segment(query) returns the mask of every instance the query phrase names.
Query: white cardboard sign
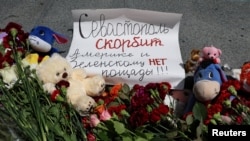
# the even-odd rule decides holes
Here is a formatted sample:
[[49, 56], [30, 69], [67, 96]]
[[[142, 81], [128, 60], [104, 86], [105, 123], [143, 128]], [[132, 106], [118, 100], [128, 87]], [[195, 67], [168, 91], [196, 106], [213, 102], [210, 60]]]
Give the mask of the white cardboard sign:
[[182, 59], [179, 44], [179, 27], [182, 14], [157, 12], [153, 11], [141, 10], [123, 8], [121, 9], [98, 9], [94, 10], [90, 9], [86, 10], [73, 10], [72, 13], [74, 19], [73, 28], [73, 37], [69, 51], [66, 58], [74, 68], [84, 68], [89, 74], [100, 74], [104, 76], [108, 84], [125, 83], [130, 85], [139, 84], [144, 85], [151, 82], [159, 82], [166, 81], [170, 82], [173, 88], [183, 88], [185, 75], [182, 65]]

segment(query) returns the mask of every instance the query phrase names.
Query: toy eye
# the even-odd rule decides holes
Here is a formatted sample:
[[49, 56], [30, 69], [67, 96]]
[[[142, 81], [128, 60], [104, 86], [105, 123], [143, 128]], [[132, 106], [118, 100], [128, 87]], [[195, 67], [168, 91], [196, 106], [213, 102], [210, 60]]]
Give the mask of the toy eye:
[[57, 71], [56, 76], [59, 76], [61, 74], [58, 72]]
[[213, 55], [216, 56], [216, 54]]
[[38, 32], [40, 33], [39, 34], [42, 36], [44, 36], [45, 32], [42, 30]]
[[213, 78], [213, 73], [211, 72], [210, 71], [208, 77], [211, 78]]
[[207, 55], [210, 55], [210, 53], [207, 53]]

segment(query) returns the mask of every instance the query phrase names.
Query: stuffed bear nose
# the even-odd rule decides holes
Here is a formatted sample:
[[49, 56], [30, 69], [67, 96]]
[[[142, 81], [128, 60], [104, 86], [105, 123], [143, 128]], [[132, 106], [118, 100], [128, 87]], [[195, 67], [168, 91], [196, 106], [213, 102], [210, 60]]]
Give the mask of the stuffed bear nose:
[[67, 78], [68, 74], [66, 73], [67, 72], [63, 73], [62, 77], [65, 78]]

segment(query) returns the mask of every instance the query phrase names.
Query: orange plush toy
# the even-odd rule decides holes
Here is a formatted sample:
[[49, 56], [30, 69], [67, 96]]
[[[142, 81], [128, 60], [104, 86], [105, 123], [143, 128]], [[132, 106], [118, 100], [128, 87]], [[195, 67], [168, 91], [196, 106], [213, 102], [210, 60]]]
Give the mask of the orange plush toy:
[[244, 90], [249, 93], [250, 93], [250, 62], [245, 62], [242, 67], [241, 70], [240, 77], [240, 81], [242, 85], [243, 89]]
[[193, 71], [197, 68], [199, 59], [200, 57], [200, 50], [196, 49], [193, 49], [191, 52], [190, 57], [186, 62], [184, 65], [184, 68], [186, 73], [191, 72], [195, 72]]

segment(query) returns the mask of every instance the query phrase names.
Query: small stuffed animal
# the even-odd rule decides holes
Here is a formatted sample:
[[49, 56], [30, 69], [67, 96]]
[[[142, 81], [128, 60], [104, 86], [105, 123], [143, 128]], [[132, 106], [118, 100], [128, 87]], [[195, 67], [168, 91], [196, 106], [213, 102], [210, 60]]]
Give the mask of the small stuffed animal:
[[245, 62], [241, 68], [240, 77], [239, 75], [239, 80], [242, 86], [243, 90], [249, 93], [250, 93], [250, 62]]
[[189, 96], [189, 99], [185, 108], [184, 113], [185, 114], [191, 111], [196, 101], [198, 101], [204, 103], [210, 102], [215, 99], [220, 92], [220, 88], [222, 84], [222, 83], [227, 81], [227, 78], [220, 65], [218, 64], [213, 63], [212, 60], [207, 60], [202, 62], [201, 62], [199, 66], [197, 68], [194, 74], [194, 79], [193, 77], [194, 83], [192, 93], [194, 93]]
[[190, 57], [186, 62], [184, 65], [185, 73], [192, 72], [194, 72], [197, 66], [198, 66], [198, 62], [200, 57], [200, 50], [196, 49], [193, 49], [191, 52]]
[[193, 92], [196, 99], [202, 102], [204, 102], [212, 100], [219, 94], [220, 90], [220, 88], [223, 82], [227, 81], [227, 78], [220, 65], [216, 64], [215, 64], [211, 61], [203, 61], [198, 67], [194, 75], [194, 81]]
[[[37, 70], [37, 75], [39, 79], [43, 82], [43, 86], [44, 90], [51, 94], [56, 90], [57, 90], [56, 85], [58, 82], [63, 81], [67, 81], [69, 82], [69, 86], [67, 89], [67, 95], [66, 93], [67, 102], [73, 105], [73, 106], [76, 110], [82, 116], [86, 115], [96, 104], [93, 98], [87, 95], [87, 91], [89, 87], [88, 85], [92, 83], [90, 79], [89, 81], [88, 79], [89, 83], [82, 84], [81, 80], [87, 77], [86, 71], [81, 68], [72, 68], [70, 64], [67, 60], [57, 53], [54, 53], [50, 58], [45, 61], [44, 61], [38, 65]], [[95, 89], [103, 89], [97, 87], [100, 85], [96, 85]]]
[[53, 44], [55, 40], [60, 44], [67, 43], [68, 40], [63, 36], [60, 34], [55, 32], [51, 29], [47, 27], [43, 26], [36, 26], [38, 27], [34, 27], [31, 31], [28, 38], [30, 42], [30, 44], [33, 50], [37, 52], [42, 54], [51, 55], [54, 53], [59, 53], [58, 48], [57, 50], [54, 46], [53, 48]]
[[212, 60], [214, 64], [215, 63], [217, 64], [221, 63], [220, 57], [222, 53], [223, 52], [219, 49], [213, 46], [206, 46], [208, 47], [204, 47], [202, 50], [202, 55], [200, 59], [199, 58], [199, 62], [202, 62], [204, 60]]

